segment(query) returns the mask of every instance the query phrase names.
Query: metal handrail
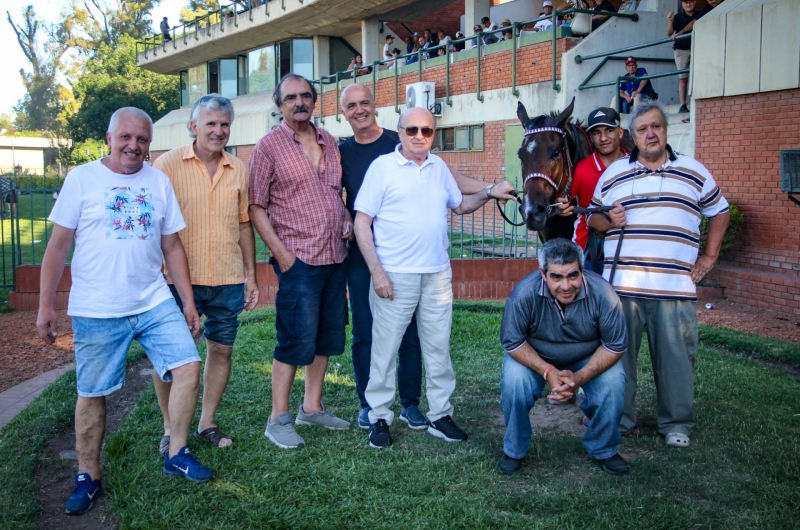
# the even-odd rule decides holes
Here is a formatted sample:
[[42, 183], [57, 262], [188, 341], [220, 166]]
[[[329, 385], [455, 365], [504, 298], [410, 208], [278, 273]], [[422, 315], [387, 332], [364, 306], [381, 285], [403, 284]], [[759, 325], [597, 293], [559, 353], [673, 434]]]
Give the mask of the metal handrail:
[[691, 34], [687, 34], [679, 36], [674, 39], [670, 37], [637, 45], [630, 46], [606, 52], [594, 54], [586, 56], [576, 55], [575, 62], [579, 64], [583, 61], [622, 53], [659, 45], [683, 40], [691, 38]]
[[[605, 82], [592, 84], [587, 84], [602, 68], [609, 60], [616, 61], [623, 61], [627, 60], [628, 56], [606, 56], [591, 72], [577, 88], [580, 90], [590, 89], [609, 85]], [[643, 62], [651, 62], [674, 63], [674, 59], [644, 57], [640, 57], [636, 60]]]
[[668, 72], [639, 77], [619, 76], [614, 83], [614, 81], [608, 83], [609, 85], [616, 83], [616, 92], [615, 92], [617, 104], [617, 112], [621, 114], [622, 99], [619, 97], [621, 81], [636, 81], [647, 80], [678, 75], [685, 73], [690, 73], [690, 68], [683, 69]]

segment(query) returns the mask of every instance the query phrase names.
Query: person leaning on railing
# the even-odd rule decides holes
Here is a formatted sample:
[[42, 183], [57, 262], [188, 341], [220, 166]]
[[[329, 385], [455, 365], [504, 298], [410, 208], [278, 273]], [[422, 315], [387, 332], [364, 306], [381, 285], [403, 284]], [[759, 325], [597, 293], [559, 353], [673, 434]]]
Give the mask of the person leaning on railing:
[[[600, 12], [616, 12], [617, 10], [609, 0], [594, 0], [595, 5], [592, 8], [593, 11]], [[608, 15], [603, 15], [597, 14], [592, 16], [592, 31], [596, 30], [606, 22], [611, 17]]]
[[[629, 113], [635, 105], [639, 104], [642, 98], [652, 99], [654, 100], [658, 98], [658, 94], [656, 94], [650, 81], [646, 79], [639, 81], [626, 81], [621, 83], [619, 97], [623, 99], [621, 107], [622, 113]], [[648, 75], [646, 69], [638, 67], [637, 60], [633, 57], [628, 57], [625, 63], [626, 73], [628, 77], [643, 77]], [[612, 107], [615, 106], [615, 99], [612, 103]]]

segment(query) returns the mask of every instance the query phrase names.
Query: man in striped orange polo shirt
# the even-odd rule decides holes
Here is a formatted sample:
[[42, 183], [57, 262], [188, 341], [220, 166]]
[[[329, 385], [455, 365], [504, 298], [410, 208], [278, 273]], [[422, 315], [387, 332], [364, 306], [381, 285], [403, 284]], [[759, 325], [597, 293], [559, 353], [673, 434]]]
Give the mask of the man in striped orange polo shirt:
[[[206, 314], [205, 331], [207, 354], [203, 378], [202, 413], [194, 436], [221, 448], [231, 446], [233, 439], [216, 426], [216, 412], [230, 376], [232, 350], [238, 327], [238, 314], [256, 307], [258, 292], [255, 271], [255, 242], [249, 215], [248, 173], [245, 164], [224, 150], [230, 137], [230, 128], [234, 118], [233, 106], [229, 100], [216, 94], [210, 94], [197, 100], [192, 107], [188, 127], [193, 143], [163, 154], [152, 165], [167, 174], [171, 181], [187, 225], [179, 234], [187, 254], [195, 303], [200, 314]], [[169, 418], [167, 408], [170, 386], [154, 376], [155, 389], [164, 418], [165, 433], [159, 450], [169, 446]]]

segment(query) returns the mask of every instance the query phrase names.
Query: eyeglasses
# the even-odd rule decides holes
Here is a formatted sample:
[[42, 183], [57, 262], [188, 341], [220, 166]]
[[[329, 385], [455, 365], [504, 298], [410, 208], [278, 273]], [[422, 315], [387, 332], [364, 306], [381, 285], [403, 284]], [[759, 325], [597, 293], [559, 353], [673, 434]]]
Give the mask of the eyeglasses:
[[410, 137], [415, 137], [419, 131], [424, 138], [432, 138], [434, 131], [434, 129], [429, 127], [422, 127], [422, 128], [415, 126], [409, 127], [400, 127], [400, 129], [404, 130], [406, 134]]
[[207, 95], [200, 98], [198, 102], [203, 103], [214, 100], [218, 101], [221, 105], [226, 105], [230, 104], [230, 99], [217, 95]]

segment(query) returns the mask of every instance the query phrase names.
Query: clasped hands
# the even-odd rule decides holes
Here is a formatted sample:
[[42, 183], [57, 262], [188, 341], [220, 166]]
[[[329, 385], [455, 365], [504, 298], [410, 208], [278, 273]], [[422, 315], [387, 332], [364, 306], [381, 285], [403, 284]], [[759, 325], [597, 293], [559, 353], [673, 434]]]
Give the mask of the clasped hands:
[[572, 398], [575, 392], [582, 385], [582, 380], [578, 373], [567, 370], [561, 370], [551, 369], [545, 378], [551, 388], [551, 392], [546, 398], [562, 403], [566, 402]]

